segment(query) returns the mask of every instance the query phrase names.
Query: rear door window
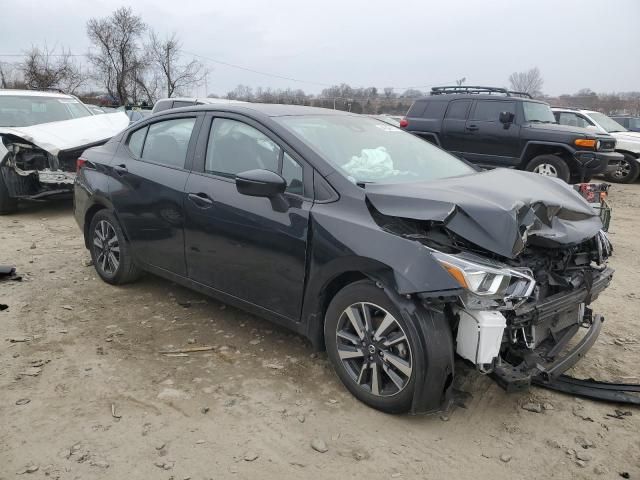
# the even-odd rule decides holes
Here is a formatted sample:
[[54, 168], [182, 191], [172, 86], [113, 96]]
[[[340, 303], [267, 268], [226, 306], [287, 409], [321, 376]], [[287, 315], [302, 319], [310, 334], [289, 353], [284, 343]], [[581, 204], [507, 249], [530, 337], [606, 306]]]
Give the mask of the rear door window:
[[149, 126], [142, 150], [141, 159], [151, 162], [156, 163], [175, 168], [184, 168], [189, 144], [196, 118], [177, 118], [154, 123]]
[[449, 119], [466, 120], [471, 103], [471, 100], [459, 100], [457, 101], [452, 101], [449, 105], [446, 114], [446, 118]]
[[501, 112], [512, 112], [515, 116], [516, 110], [516, 103], [507, 101], [482, 100], [478, 100], [470, 120], [493, 122], [499, 122], [499, 117]]

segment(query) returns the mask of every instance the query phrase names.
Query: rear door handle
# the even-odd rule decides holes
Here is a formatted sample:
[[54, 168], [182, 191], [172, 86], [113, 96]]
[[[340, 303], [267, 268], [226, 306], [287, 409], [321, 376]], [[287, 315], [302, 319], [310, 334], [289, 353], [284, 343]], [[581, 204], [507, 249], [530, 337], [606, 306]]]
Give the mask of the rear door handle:
[[476, 125], [472, 125], [474, 124], [466, 126], [468, 127], [465, 128], [470, 131], [475, 131], [479, 129], [480, 128]]
[[129, 172], [126, 166], [127, 165], [121, 164], [119, 165], [115, 165], [113, 168], [113, 169], [117, 174], [122, 175]]
[[198, 193], [189, 193], [188, 198], [197, 206], [201, 208], [208, 208], [214, 205], [214, 201], [206, 193], [200, 192]]

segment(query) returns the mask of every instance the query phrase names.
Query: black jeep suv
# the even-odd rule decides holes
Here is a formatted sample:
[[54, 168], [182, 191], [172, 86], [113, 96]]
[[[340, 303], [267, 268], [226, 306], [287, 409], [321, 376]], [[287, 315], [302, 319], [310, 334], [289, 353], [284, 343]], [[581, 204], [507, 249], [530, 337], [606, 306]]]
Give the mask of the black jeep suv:
[[575, 183], [589, 180], [593, 175], [606, 172], [610, 165], [615, 166], [622, 159], [614, 151], [616, 140], [611, 136], [592, 132], [582, 128], [558, 125], [548, 104], [531, 98], [529, 94], [490, 87], [433, 87], [430, 96], [416, 100], [401, 123], [401, 127], [477, 165], [488, 168], [505, 167], [521, 169], [559, 178], [567, 182]]

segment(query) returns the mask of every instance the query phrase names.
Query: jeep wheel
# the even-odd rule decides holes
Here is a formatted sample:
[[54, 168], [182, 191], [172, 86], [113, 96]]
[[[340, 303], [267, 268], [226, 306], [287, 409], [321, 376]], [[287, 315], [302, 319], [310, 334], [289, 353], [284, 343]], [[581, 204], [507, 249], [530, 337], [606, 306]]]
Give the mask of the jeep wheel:
[[531, 160], [526, 167], [526, 170], [543, 175], [558, 178], [568, 183], [570, 178], [570, 169], [564, 159], [555, 155], [539, 155]]
[[0, 169], [0, 215], [14, 213], [17, 209], [18, 202], [16, 198], [10, 197], [9, 194], [2, 171]]
[[632, 156], [625, 153], [624, 158], [620, 163], [615, 171], [606, 173], [605, 176], [606, 179], [613, 182], [627, 184], [632, 183], [637, 179], [640, 174], [640, 162]]

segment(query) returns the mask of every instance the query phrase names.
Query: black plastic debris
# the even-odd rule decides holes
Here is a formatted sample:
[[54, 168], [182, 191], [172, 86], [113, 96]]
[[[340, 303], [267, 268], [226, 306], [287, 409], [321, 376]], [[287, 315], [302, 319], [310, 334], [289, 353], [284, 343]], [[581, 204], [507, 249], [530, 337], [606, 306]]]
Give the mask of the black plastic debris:
[[[640, 384], [613, 383], [597, 381], [593, 379], [579, 379], [564, 375], [562, 375], [552, 382], [544, 382], [538, 379], [533, 379], [531, 382], [538, 386], [582, 397], [612, 402], [640, 405]], [[615, 418], [622, 418], [622, 416], [618, 416]]]
[[10, 307], [6, 304], [0, 304], [0, 311], [2, 311], [7, 309]]

